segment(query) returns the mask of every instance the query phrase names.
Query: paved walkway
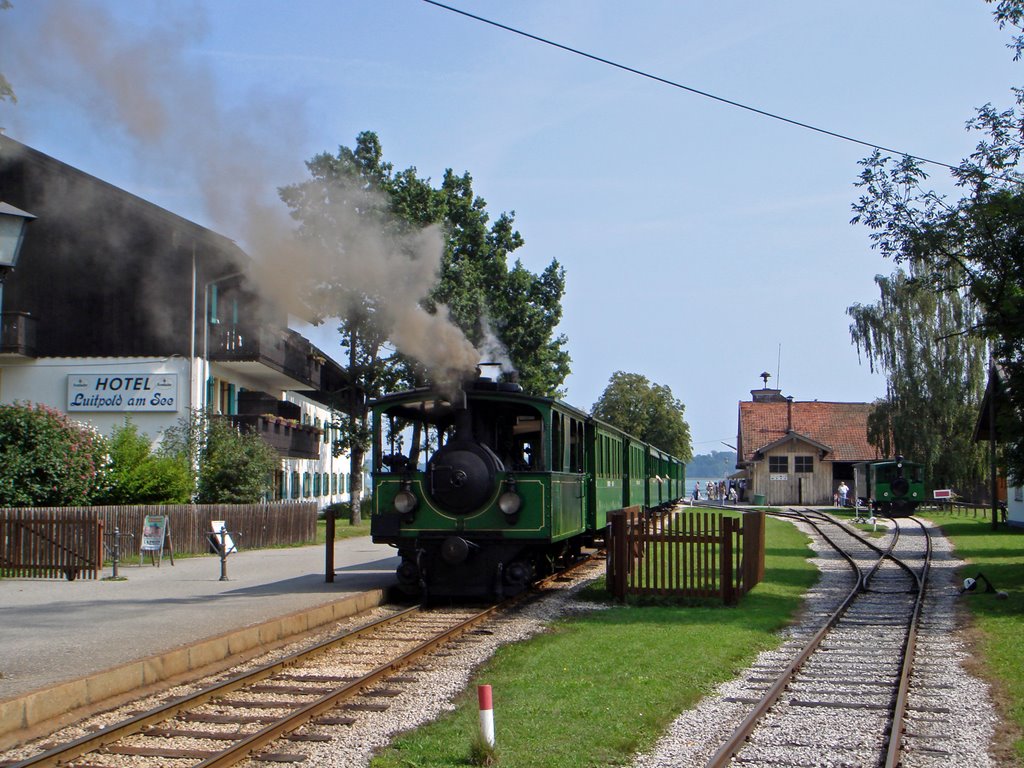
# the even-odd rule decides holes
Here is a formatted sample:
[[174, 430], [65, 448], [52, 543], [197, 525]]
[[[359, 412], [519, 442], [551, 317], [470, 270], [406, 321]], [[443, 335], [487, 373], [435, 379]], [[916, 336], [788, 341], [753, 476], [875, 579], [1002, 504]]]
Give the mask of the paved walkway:
[[[395, 583], [394, 571], [399, 562], [394, 549], [365, 537], [337, 541], [335, 548], [335, 583], [324, 582], [325, 553], [324, 546], [246, 551], [230, 555], [227, 566], [228, 581], [220, 581], [220, 559], [215, 556], [178, 558], [172, 567], [166, 555], [161, 566], [123, 566], [118, 570], [125, 581], [97, 580], [0, 579], [0, 701], [177, 648], [199, 640], [338, 601], [357, 593], [386, 588]], [[109, 566], [102, 576], [111, 576]]]

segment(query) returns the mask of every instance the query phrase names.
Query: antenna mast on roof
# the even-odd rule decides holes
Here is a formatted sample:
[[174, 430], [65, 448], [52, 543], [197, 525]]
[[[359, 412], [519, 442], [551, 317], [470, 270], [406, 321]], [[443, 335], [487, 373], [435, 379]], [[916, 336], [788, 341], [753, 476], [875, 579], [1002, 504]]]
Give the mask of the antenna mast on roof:
[[781, 343], [779, 343], [778, 352], [777, 366], [776, 381], [776, 387], [781, 391], [781, 375], [780, 377], [781, 369]]

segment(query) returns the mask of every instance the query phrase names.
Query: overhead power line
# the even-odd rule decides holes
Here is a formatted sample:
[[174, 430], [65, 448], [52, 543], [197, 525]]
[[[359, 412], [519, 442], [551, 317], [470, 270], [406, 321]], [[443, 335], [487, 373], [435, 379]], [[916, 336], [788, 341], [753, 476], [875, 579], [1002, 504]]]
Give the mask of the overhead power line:
[[554, 41], [433, 0], [423, 0], [425, 3], [564, 51], [644, 78], [762, 116], [834, 138], [891, 154], [905, 156], [921, 162], [957, 171], [957, 166], [894, 149], [806, 123], [729, 99], [626, 65], [568, 46]]

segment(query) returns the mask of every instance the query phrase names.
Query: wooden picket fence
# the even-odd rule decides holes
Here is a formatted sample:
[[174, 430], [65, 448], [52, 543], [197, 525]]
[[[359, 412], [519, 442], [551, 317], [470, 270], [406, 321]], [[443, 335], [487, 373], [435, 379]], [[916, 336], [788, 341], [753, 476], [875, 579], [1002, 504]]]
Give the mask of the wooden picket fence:
[[80, 576], [89, 579], [97, 579], [103, 562], [102, 521], [94, 509], [9, 509], [0, 514], [0, 575], [11, 577], [28, 577], [65, 578], [70, 581]]
[[612, 513], [608, 548], [607, 587], [618, 600], [625, 600], [627, 595], [647, 595], [694, 598], [719, 598], [727, 604], [734, 604], [764, 577], [764, 511], [744, 511], [739, 518], [717, 513], [674, 510], [666, 514], [650, 517], [635, 507]]
[[170, 538], [166, 545], [175, 554], [198, 554], [210, 551], [211, 521], [223, 521], [239, 549], [253, 549], [315, 542], [318, 507], [316, 502], [283, 502], [245, 505], [160, 505], [24, 508], [0, 508], [0, 577], [75, 577], [96, 578], [104, 559], [104, 538], [109, 559], [115, 532], [121, 535], [119, 544], [122, 559], [138, 553], [144, 521], [147, 515], [167, 515]]
[[[150, 515], [167, 515], [174, 554], [195, 554], [209, 552], [207, 535], [211, 532], [210, 521], [223, 520], [228, 531], [240, 535], [232, 537], [240, 549], [256, 549], [282, 545], [311, 543], [315, 541], [318, 506], [316, 502], [285, 501], [281, 502], [254, 504], [153, 505], [94, 507], [99, 511], [108, 537], [115, 529], [123, 533], [134, 533], [137, 552], [145, 516]], [[122, 545], [122, 550], [129, 551], [131, 546]]]

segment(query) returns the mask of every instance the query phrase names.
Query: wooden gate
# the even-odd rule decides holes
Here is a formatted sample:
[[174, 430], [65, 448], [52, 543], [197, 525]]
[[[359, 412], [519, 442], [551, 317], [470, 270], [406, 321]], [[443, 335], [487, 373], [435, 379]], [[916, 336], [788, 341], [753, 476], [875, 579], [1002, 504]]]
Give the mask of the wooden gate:
[[11, 577], [35, 577], [75, 579], [79, 576], [92, 579], [98, 579], [103, 560], [102, 524], [97, 511], [86, 509], [44, 510], [21, 509], [9, 509], [0, 514], [0, 575]]
[[709, 512], [675, 511], [666, 515], [648, 519], [635, 508], [612, 513], [608, 549], [608, 588], [619, 601], [631, 594], [683, 597], [719, 598], [730, 605], [760, 582], [764, 574], [764, 513], [760, 511], [742, 512], [740, 518]]

